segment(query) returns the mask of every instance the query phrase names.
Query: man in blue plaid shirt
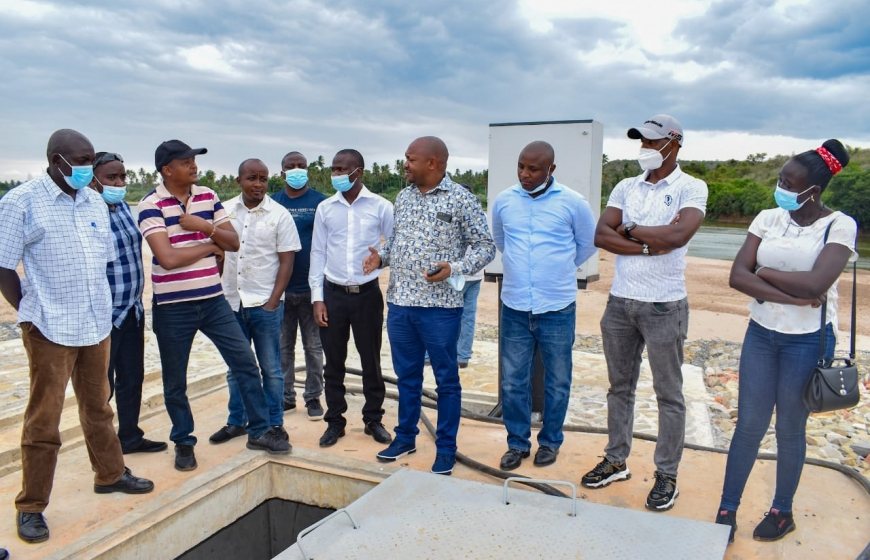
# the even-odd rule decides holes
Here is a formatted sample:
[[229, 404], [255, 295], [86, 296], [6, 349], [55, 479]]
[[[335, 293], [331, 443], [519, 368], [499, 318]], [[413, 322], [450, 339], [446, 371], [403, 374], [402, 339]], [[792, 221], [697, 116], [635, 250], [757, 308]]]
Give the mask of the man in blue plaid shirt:
[[144, 309], [142, 299], [144, 284], [144, 275], [142, 257], [142, 239], [137, 223], [124, 199], [126, 192], [126, 172], [122, 157], [116, 153], [98, 152], [94, 161], [94, 179], [91, 186], [100, 193], [108, 207], [111, 228], [118, 256], [115, 260], [107, 264], [107, 273], [112, 295], [112, 322], [110, 359], [108, 367], [108, 377], [111, 390], [115, 396], [119, 427], [118, 436], [124, 454], [140, 452], [158, 452], [167, 449], [167, 443], [147, 440], [138, 424], [140, 412], [144, 374]]

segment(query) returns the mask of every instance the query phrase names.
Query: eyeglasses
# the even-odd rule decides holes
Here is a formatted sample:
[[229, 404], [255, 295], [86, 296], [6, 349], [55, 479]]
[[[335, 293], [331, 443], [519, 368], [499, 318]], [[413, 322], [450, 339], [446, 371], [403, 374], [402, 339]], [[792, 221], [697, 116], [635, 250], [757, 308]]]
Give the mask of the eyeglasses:
[[119, 154], [108, 152], [101, 152], [96, 155], [93, 166], [96, 167], [100, 165], [108, 163], [113, 161], [117, 161], [121, 163], [125, 163], [123, 159]]

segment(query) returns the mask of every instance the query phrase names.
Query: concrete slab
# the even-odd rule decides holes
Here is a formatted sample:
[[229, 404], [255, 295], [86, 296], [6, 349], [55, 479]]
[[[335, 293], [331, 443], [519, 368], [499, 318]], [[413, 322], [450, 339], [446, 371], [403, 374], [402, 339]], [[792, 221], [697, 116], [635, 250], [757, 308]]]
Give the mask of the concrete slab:
[[394, 474], [346, 508], [349, 518], [338, 511], [278, 556], [274, 560], [297, 560], [301, 558], [341, 558], [347, 560], [390, 559], [447, 560], [521, 558], [608, 560], [633, 559], [691, 560], [722, 559], [728, 540], [728, 529], [721, 525], [623, 509], [581, 501], [577, 502], [575, 515], [570, 514], [572, 500], [511, 488], [507, 495], [497, 486], [403, 469]]

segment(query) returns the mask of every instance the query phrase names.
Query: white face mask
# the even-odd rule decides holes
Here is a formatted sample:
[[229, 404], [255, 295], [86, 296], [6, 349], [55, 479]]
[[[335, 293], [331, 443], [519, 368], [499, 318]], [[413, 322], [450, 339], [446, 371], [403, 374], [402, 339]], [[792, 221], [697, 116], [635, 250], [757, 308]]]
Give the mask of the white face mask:
[[670, 141], [658, 150], [646, 148], [641, 148], [637, 160], [642, 170], [646, 171], [650, 171], [658, 169], [662, 166], [664, 160], [669, 156], [671, 152], [668, 153], [667, 156], [662, 156], [661, 151], [670, 144]]

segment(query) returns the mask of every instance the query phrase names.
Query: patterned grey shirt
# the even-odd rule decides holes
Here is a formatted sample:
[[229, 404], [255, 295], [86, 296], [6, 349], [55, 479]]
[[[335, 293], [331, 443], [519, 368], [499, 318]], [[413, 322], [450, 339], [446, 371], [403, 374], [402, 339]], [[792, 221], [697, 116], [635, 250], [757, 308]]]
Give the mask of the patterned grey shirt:
[[394, 209], [395, 222], [393, 234], [380, 252], [383, 266], [391, 266], [391, 271], [387, 293], [387, 301], [393, 304], [406, 306], [454, 308], [463, 306], [462, 292], [453, 289], [446, 281], [431, 283], [424, 279], [423, 273], [432, 263], [444, 261], [451, 263], [452, 275], [475, 274], [494, 258], [496, 249], [482, 208], [476, 197], [464, 187], [453, 181], [446, 175], [435, 188], [424, 194], [413, 184], [401, 191], [396, 199]]

